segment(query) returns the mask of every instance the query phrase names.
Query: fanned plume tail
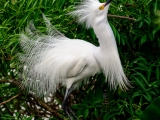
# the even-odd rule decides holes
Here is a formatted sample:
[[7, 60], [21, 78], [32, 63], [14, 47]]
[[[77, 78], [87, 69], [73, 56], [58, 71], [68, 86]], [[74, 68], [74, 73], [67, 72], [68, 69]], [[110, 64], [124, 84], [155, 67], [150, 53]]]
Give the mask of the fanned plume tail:
[[[66, 76], [66, 71], [60, 71], [59, 67], [60, 68], [62, 68], [65, 63], [63, 61], [64, 54], [60, 47], [64, 47], [68, 38], [67, 38], [61, 33], [51, 25], [50, 21], [43, 15], [43, 18], [45, 22], [47, 29], [48, 34], [46, 35], [39, 32], [38, 32], [34, 26], [33, 22], [31, 21], [25, 31], [25, 35], [24, 33], [21, 34], [19, 39], [20, 41], [20, 45], [24, 52], [18, 55], [20, 63], [24, 65], [21, 76], [24, 79], [23, 84], [30, 90], [35, 91], [38, 96], [42, 96], [45, 92], [49, 93], [53, 93], [56, 89], [59, 84], [59, 83], [63, 83], [62, 81]], [[61, 56], [59, 55], [58, 54], [61, 54]], [[52, 66], [54, 67], [49, 67]]]

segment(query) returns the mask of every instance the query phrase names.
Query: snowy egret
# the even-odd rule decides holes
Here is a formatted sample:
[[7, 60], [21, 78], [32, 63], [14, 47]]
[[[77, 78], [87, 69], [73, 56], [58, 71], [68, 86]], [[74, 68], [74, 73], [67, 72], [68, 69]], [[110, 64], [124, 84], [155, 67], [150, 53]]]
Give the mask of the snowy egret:
[[40, 34], [35, 35], [32, 31], [36, 29], [32, 23], [29, 30], [27, 27], [26, 32], [29, 35], [21, 34], [20, 40], [20, 44], [24, 53], [19, 55], [20, 61], [24, 64], [23, 75], [25, 80], [24, 83], [30, 90], [35, 90], [38, 95], [51, 93], [55, 92], [59, 84], [66, 86], [66, 91], [63, 102], [62, 107], [66, 114], [71, 119], [70, 113], [76, 118], [74, 114], [67, 104], [68, 97], [74, 89], [78, 87], [79, 82], [102, 71], [104, 74], [109, 85], [112, 89], [116, 89], [118, 85], [122, 90], [126, 90], [129, 83], [123, 71], [119, 56], [115, 39], [113, 32], [108, 22], [107, 16], [108, 10], [111, 0], [109, 0], [105, 3], [101, 3], [97, 0], [85, 0], [79, 5], [75, 11], [70, 14], [77, 17], [78, 17], [78, 22], [84, 24], [85, 22], [87, 28], [93, 28], [94, 31], [98, 39], [100, 46], [98, 47], [88, 42], [82, 40], [76, 39], [70, 39], [66, 37], [53, 27], [48, 19], [44, 15], [43, 17], [47, 27], [48, 31], [48, 35]]

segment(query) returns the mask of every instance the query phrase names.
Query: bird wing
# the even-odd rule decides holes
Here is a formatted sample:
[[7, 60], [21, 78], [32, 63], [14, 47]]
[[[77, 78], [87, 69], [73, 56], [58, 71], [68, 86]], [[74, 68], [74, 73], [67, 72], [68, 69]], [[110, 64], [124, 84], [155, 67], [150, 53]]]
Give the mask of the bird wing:
[[[59, 84], [60, 83], [64, 83], [64, 82], [68, 77], [72, 77], [77, 75], [82, 71], [86, 64], [84, 60], [82, 59], [88, 57], [88, 55], [93, 55], [96, 47], [90, 43], [86, 42], [82, 40], [73, 40], [66, 38], [60, 38], [58, 39], [51, 36], [48, 36], [38, 37], [38, 40], [30, 40], [30, 38], [26, 36], [23, 36], [23, 41], [21, 41], [21, 43], [25, 52], [21, 56], [21, 62], [24, 62], [27, 67], [28, 68], [23, 71], [24, 76], [26, 76], [25, 80], [26, 78], [25, 84], [31, 88], [36, 89], [35, 91], [39, 89], [43, 92], [46, 90], [52, 92], [54, 92]], [[84, 61], [84, 62], [78, 62], [80, 61]], [[49, 90], [51, 89], [52, 91]]]
[[[85, 66], [85, 60], [83, 58], [87, 58], [88, 57], [88, 55], [93, 55], [94, 54], [95, 46], [87, 42], [81, 40], [63, 40], [64, 41], [58, 42], [57, 44], [54, 43], [54, 47], [50, 48], [42, 53], [41, 54], [38, 61], [35, 66], [36, 71], [38, 71], [41, 74], [43, 73], [47, 74], [49, 76], [50, 74], [54, 77], [52, 79], [61, 77], [61, 79], [66, 79], [67, 77], [75, 76], [77, 74], [82, 70], [83, 67]], [[71, 73], [67, 72], [71, 69], [76, 65], [81, 67], [78, 67], [79, 69], [76, 70], [75, 71], [74, 73], [71, 74]], [[82, 63], [79, 64], [77, 64], [81, 60], [81, 61], [84, 61], [84, 64], [82, 65]], [[50, 72], [52, 72], [52, 74]], [[55, 74], [53, 75], [53, 73]], [[55, 77], [56, 75], [57, 77]]]

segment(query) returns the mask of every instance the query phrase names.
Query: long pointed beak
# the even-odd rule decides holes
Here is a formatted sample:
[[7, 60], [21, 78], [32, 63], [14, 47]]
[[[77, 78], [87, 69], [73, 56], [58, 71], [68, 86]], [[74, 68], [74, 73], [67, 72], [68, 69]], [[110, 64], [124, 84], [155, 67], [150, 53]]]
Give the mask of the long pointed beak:
[[112, 0], [108, 0], [108, 2], [107, 0], [104, 6], [108, 5]]
[[108, 1], [104, 3], [104, 4], [99, 7], [99, 10], [103, 10], [105, 6], [106, 6], [113, 0], [108, 0]]

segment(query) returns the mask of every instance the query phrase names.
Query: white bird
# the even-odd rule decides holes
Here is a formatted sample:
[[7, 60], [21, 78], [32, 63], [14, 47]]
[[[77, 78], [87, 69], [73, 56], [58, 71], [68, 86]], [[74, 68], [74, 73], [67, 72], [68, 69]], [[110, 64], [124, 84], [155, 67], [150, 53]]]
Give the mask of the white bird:
[[[104, 74], [109, 85], [112, 89], [116, 89], [118, 85], [122, 90], [126, 90], [130, 85], [129, 82], [124, 73], [120, 60], [114, 35], [112, 30], [108, 22], [107, 16], [108, 10], [111, 0], [109, 0], [105, 3], [101, 3], [97, 0], [85, 0], [79, 5], [75, 11], [71, 13], [74, 16], [78, 17], [78, 22], [82, 24], [86, 24], [86, 28], [93, 28], [94, 31], [98, 39], [100, 46], [96, 46], [90, 43], [83, 40], [75, 39], [70, 39], [66, 37], [54, 28], [53, 28], [48, 19], [43, 15], [48, 31], [48, 35], [40, 34], [34, 34], [30, 29], [26, 29], [28, 35], [21, 34], [20, 40], [20, 44], [22, 49], [25, 53], [19, 55], [19, 59], [24, 65], [23, 73], [24, 83], [30, 90], [34, 90], [39, 95], [46, 93], [54, 93], [56, 90], [59, 84], [66, 86], [66, 91], [62, 107], [67, 114], [67, 116], [71, 119], [70, 113], [76, 118], [74, 114], [71, 109], [67, 105], [67, 100], [70, 94], [74, 89], [78, 87], [79, 82], [102, 71]], [[32, 30], [35, 29], [33, 25], [31, 25]]]

